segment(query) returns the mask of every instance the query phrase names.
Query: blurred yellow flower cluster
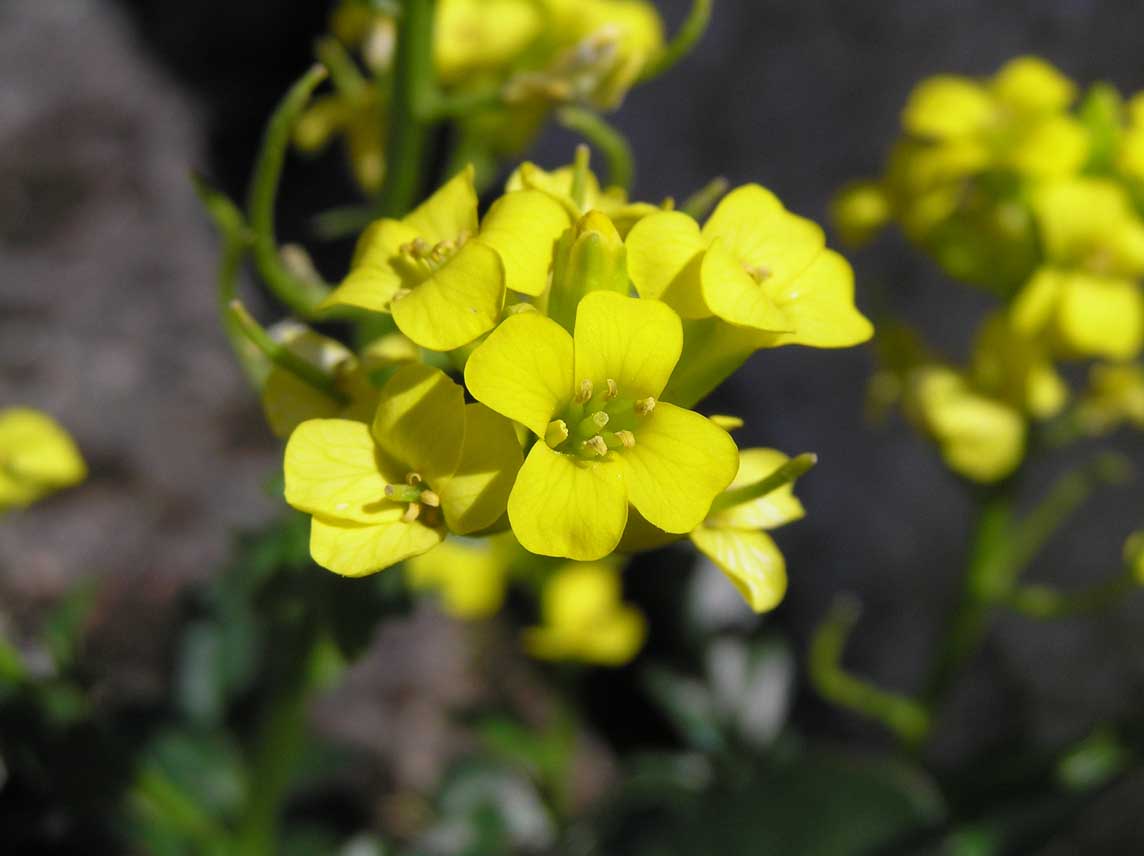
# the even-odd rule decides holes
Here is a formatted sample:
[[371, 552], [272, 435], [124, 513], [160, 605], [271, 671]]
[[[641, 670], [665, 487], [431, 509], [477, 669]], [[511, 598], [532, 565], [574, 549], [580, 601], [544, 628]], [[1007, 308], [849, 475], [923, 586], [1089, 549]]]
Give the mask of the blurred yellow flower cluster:
[[74, 442], [64, 429], [45, 413], [28, 408], [16, 407], [0, 410], [0, 513], [13, 509], [25, 507], [56, 491], [78, 484], [86, 477], [86, 465]]
[[[975, 481], [995, 481], [1012, 473], [1024, 457], [1029, 421], [1061, 416], [1083, 431], [1099, 432], [1121, 423], [1135, 424], [1133, 398], [1140, 396], [1139, 360], [1144, 340], [1144, 93], [1125, 102], [1112, 86], [1097, 84], [1078, 100], [1078, 86], [1041, 58], [1019, 57], [985, 80], [944, 74], [920, 82], [909, 95], [901, 116], [903, 135], [893, 147], [882, 179], [852, 183], [835, 198], [831, 213], [845, 241], [861, 245], [891, 221], [954, 278], [989, 289], [1003, 304], [980, 328], [968, 367], [959, 369], [926, 356], [896, 370], [898, 389], [913, 420], [935, 440], [951, 468]], [[1091, 387], [1063, 417], [1071, 392], [1055, 367], [1061, 362], [1094, 361]]]
[[[597, 110], [614, 110], [651, 62], [665, 50], [664, 25], [653, 3], [643, 0], [438, 0], [433, 11], [431, 58], [440, 98], [464, 107], [453, 112], [470, 158], [484, 170], [484, 159], [518, 154], [531, 142], [552, 107], [579, 103]], [[391, 112], [386, 85], [392, 74], [396, 48], [396, 11], [360, 0], [345, 0], [335, 9], [330, 28], [337, 41], [328, 40], [319, 47], [319, 58], [331, 72], [336, 91], [312, 104], [295, 129], [295, 143], [302, 151], [319, 152], [335, 137], [342, 136], [356, 182], [369, 194], [380, 190], [385, 174], [384, 142]]]
[[[446, 610], [475, 618], [498, 609], [514, 563], [550, 568], [541, 593], [541, 624], [525, 640], [537, 656], [618, 663], [633, 654], [644, 634], [642, 618], [619, 599], [619, 555], [687, 537], [725, 571], [757, 612], [777, 606], [787, 587], [783, 557], [765, 531], [804, 516], [790, 484], [810, 463], [767, 449], [739, 450], [727, 431], [741, 421], [701, 415], [692, 408], [756, 350], [790, 344], [843, 348], [869, 339], [873, 328], [855, 307], [852, 271], [842, 257], [825, 248], [821, 228], [787, 211], [771, 193], [754, 184], [735, 189], [720, 201], [702, 227], [688, 214], [629, 199], [619, 188], [602, 189], [583, 157], [552, 173], [525, 163], [481, 217], [472, 168], [465, 168], [402, 219], [381, 218], [363, 232], [348, 273], [322, 306], [384, 333], [356, 353], [293, 322], [271, 332], [291, 356], [263, 380], [263, 403], [273, 428], [288, 438], [285, 455], [286, 501], [312, 517], [311, 554], [319, 564], [342, 575], [367, 575], [407, 559], [412, 584], [439, 591]], [[710, 346], [712, 332], [735, 348]]]

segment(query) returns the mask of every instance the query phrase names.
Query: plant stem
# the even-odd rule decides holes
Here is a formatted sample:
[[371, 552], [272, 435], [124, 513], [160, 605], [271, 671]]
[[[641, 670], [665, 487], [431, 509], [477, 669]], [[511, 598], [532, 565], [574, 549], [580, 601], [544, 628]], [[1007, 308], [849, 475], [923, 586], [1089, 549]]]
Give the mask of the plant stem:
[[817, 455], [810, 453], [803, 453], [789, 460], [768, 476], [755, 482], [725, 491], [714, 499], [709, 513], [713, 513], [744, 504], [758, 498], [765, 496], [783, 486], [796, 480], [817, 464]]
[[642, 70], [639, 78], [640, 82], [647, 82], [665, 73], [690, 53], [709, 25], [714, 0], [694, 0], [689, 13], [676, 34], [660, 54]]
[[435, 0], [405, 0], [399, 20], [389, 121], [390, 132], [386, 152], [388, 167], [380, 201], [381, 216], [403, 217], [418, 200], [424, 177], [424, 159], [427, 147], [430, 118], [428, 114], [435, 103], [436, 91], [432, 58]]
[[729, 181], [724, 177], [719, 176], [713, 179], [686, 199], [680, 207], [681, 211], [698, 220], [706, 217], [729, 188]]
[[624, 135], [595, 112], [578, 106], [568, 106], [561, 109], [556, 116], [563, 126], [580, 134], [598, 149], [603, 156], [607, 165], [607, 184], [621, 188], [625, 191], [630, 191], [634, 176], [634, 159], [630, 145]]

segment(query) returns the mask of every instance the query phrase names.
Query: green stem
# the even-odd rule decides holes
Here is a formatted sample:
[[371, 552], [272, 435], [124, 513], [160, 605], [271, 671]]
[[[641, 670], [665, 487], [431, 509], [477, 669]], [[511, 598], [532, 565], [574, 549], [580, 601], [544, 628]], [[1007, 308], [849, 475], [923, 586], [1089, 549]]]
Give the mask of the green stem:
[[268, 124], [254, 171], [248, 198], [248, 218], [253, 234], [253, 252], [256, 268], [274, 294], [295, 313], [304, 317], [314, 317], [318, 306], [330, 291], [329, 286], [319, 280], [300, 277], [281, 260], [275, 228], [275, 207], [278, 188], [293, 127], [315, 89], [327, 76], [326, 68], [316, 64], [292, 87], [278, 105]]
[[587, 145], [579, 144], [575, 150], [570, 195], [577, 208], [582, 210], [585, 206], [587, 182], [590, 160], [590, 149]]
[[336, 386], [335, 378], [318, 367], [299, 356], [282, 343], [275, 341], [267, 332], [250, 314], [239, 300], [235, 299], [229, 303], [226, 318], [243, 336], [273, 363], [292, 374], [341, 405], [348, 404], [348, 399]]
[[810, 680], [820, 694], [829, 701], [878, 721], [894, 732], [908, 745], [915, 746], [928, 734], [931, 725], [929, 713], [923, 705], [907, 696], [889, 692], [846, 672], [840, 663], [847, 641], [860, 616], [860, 605], [853, 598], [839, 598], [816, 630], [810, 646], [808, 671]]
[[729, 188], [729, 181], [724, 177], [716, 177], [686, 199], [680, 208], [681, 211], [698, 220], [706, 217]]
[[642, 70], [639, 78], [640, 82], [646, 82], [654, 79], [668, 71], [691, 52], [708, 27], [712, 12], [713, 0], [694, 0], [688, 15], [673, 38], [659, 55]]
[[568, 106], [561, 109], [557, 115], [558, 120], [563, 126], [580, 134], [601, 152], [607, 165], [607, 183], [621, 188], [626, 191], [630, 191], [634, 177], [634, 159], [630, 145], [625, 136], [595, 112], [578, 106]]
[[1014, 610], [1028, 617], [1038, 619], [1054, 619], [1096, 612], [1113, 605], [1139, 587], [1134, 573], [1130, 569], [1117, 576], [1074, 592], [1064, 592], [1045, 585], [1028, 585], [1015, 588], [1007, 598], [1007, 604]]
[[424, 179], [424, 161], [427, 148], [431, 105], [436, 104], [436, 89], [432, 59], [435, 0], [405, 0], [398, 22], [397, 45], [394, 63], [393, 90], [388, 120], [390, 131], [386, 149], [387, 174], [380, 201], [380, 212], [383, 216], [402, 217], [416, 204]]
[[351, 55], [339, 40], [330, 36], [319, 39], [316, 49], [317, 56], [322, 65], [328, 70], [333, 84], [339, 93], [349, 96], [356, 96], [368, 86], [369, 82], [359, 69]]
[[713, 513], [747, 503], [766, 495], [789, 483], [793, 482], [817, 464], [817, 455], [810, 453], [803, 453], [789, 460], [770, 475], [756, 482], [725, 491], [715, 498], [709, 513]]

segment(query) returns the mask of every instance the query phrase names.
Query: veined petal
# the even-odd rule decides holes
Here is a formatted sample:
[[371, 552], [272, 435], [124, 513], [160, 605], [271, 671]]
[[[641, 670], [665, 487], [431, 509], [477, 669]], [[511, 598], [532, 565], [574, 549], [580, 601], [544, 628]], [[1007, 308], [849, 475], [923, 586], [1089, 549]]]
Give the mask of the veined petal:
[[310, 552], [314, 561], [321, 566], [342, 576], [361, 577], [385, 569], [407, 558], [427, 552], [441, 542], [444, 536], [442, 530], [428, 527], [418, 522], [406, 522], [402, 520], [371, 525], [345, 523], [314, 516], [311, 522]]
[[728, 434], [701, 415], [660, 401], [651, 413], [641, 418], [635, 433], [636, 445], [617, 454], [623, 468], [631, 502], [649, 522], [667, 532], [686, 533], [696, 526], [707, 516], [713, 499], [727, 487], [735, 476], [739, 465], [738, 449]]
[[547, 287], [555, 242], [572, 221], [564, 207], [547, 194], [539, 190], [522, 190], [504, 195], [494, 203], [487, 213], [481, 226], [480, 240], [498, 253], [504, 266], [506, 287], [512, 291], [532, 296], [540, 296]]
[[405, 283], [391, 262], [400, 255], [400, 247], [418, 237], [416, 231], [400, 221], [383, 219], [372, 224], [362, 235], [357, 244], [350, 272], [338, 288], [325, 298], [319, 308], [324, 310], [336, 306], [348, 306], [380, 312], [389, 310], [392, 298]]
[[625, 241], [629, 274], [640, 297], [663, 300], [685, 319], [707, 317], [710, 312], [703, 300], [699, 271], [706, 243], [702, 239], [699, 226], [694, 219], [681, 212], [671, 211], [651, 214], [634, 224]]
[[773, 345], [798, 344], [822, 348], [849, 347], [869, 340], [873, 334], [873, 326], [856, 308], [854, 302], [854, 273], [847, 260], [835, 251], [825, 250], [796, 278], [773, 286], [766, 279], [762, 284], [763, 289], [790, 320], [795, 332], [775, 334]]
[[[382, 389], [372, 427], [373, 439], [385, 453], [436, 489], [436, 481], [452, 475], [460, 461], [465, 431], [465, 410], [463, 389], [439, 370], [422, 364], [410, 364], [397, 370]], [[404, 480], [405, 472], [398, 477]]]
[[473, 396], [496, 412], [526, 426], [538, 436], [543, 437], [548, 424], [571, 397], [573, 389], [573, 339], [559, 324], [537, 313], [523, 313], [507, 318], [470, 355], [465, 368], [465, 383]]
[[482, 404], [474, 403], [465, 406], [465, 433], [463, 451], [455, 473], [437, 487], [442, 509], [450, 531], [460, 534], [474, 532], [490, 526], [506, 511], [508, 497], [523, 459], [521, 447], [511, 422]]
[[[800, 500], [793, 493], [794, 483], [788, 483], [774, 491], [751, 501], [712, 515], [708, 520], [709, 525], [719, 528], [760, 529], [773, 529], [806, 516]], [[778, 450], [765, 448], [740, 449], [738, 473], [728, 488], [733, 489], [760, 481], [774, 473], [790, 459], [787, 455]]]
[[533, 553], [589, 561], [599, 559], [611, 553], [618, 543], [625, 527], [628, 509], [628, 495], [621, 467], [613, 460], [604, 459], [589, 461], [555, 451], [541, 441], [534, 444], [518, 475], [508, 501], [508, 514], [513, 531], [521, 545]]
[[478, 199], [474, 182], [475, 169], [469, 164], [403, 219], [404, 223], [415, 230], [417, 234], [431, 243], [456, 239], [463, 234], [476, 236], [478, 228]]
[[701, 267], [702, 292], [705, 303], [715, 315], [730, 323], [770, 332], [794, 332], [794, 324], [775, 303], [760, 284], [747, 271], [741, 262], [724, 247], [722, 241], [717, 239], [704, 255]]
[[404, 478], [398, 467], [380, 453], [367, 425], [356, 421], [340, 419], [312, 419], [299, 425], [292, 433], [286, 447], [284, 463], [285, 499], [294, 508], [312, 514], [321, 514], [328, 518], [365, 524], [373, 524], [400, 519], [405, 507], [386, 500], [385, 485]]
[[596, 291], [584, 296], [577, 308], [574, 334], [575, 366], [574, 377], [579, 384], [585, 378], [600, 386], [608, 379], [614, 380], [624, 398], [658, 397], [670, 378], [682, 349], [682, 324], [675, 312], [661, 302], [628, 297], [614, 292]]
[[391, 305], [393, 317], [401, 332], [423, 347], [439, 351], [453, 350], [472, 341], [495, 326], [499, 318], [504, 296], [504, 270], [496, 251], [475, 240], [470, 240], [434, 274]]
[[720, 568], [736, 587], [753, 610], [760, 613], [771, 610], [781, 602], [786, 592], [787, 580], [784, 557], [769, 535], [763, 532], [713, 528], [701, 526], [692, 532], [690, 537], [698, 549]]

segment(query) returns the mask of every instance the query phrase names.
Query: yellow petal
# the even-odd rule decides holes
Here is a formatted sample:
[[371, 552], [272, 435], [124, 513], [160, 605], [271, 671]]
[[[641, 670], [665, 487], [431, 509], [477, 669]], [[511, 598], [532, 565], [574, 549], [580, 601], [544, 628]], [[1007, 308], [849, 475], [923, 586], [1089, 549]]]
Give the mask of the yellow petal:
[[531, 656], [548, 660], [572, 660], [603, 666], [621, 666], [629, 662], [641, 649], [647, 634], [646, 620], [641, 612], [631, 607], [619, 606], [599, 620], [576, 632], [565, 628], [545, 627], [526, 628], [522, 635], [522, 645]]
[[449, 351], [467, 344], [494, 327], [499, 319], [504, 297], [504, 270], [497, 252], [472, 239], [437, 271], [390, 305], [394, 320], [402, 333], [421, 346], [435, 351]]
[[1058, 310], [1056, 327], [1057, 333], [1068, 352], [1082, 356], [1095, 356], [1118, 360], [1135, 359], [1144, 344], [1144, 295], [1134, 281], [1105, 277], [1073, 275], [1063, 292]]
[[540, 6], [519, 0], [445, 0], [438, 5], [435, 18], [433, 52], [434, 64], [442, 80], [451, 83], [463, 83], [466, 77], [478, 72], [497, 69], [510, 63], [538, 34], [544, 21]]
[[433, 489], [437, 489], [437, 481], [452, 475], [460, 461], [465, 431], [464, 390], [439, 370], [422, 364], [410, 364], [397, 370], [382, 389], [372, 427], [372, 434], [379, 448], [395, 461], [416, 473]]
[[1009, 106], [1023, 112], [1046, 112], [1064, 110], [1075, 97], [1076, 86], [1052, 65], [1037, 57], [1031, 56], [1021, 56], [1008, 61], [993, 78], [992, 87], [997, 96]]
[[1068, 275], [1053, 268], [1045, 267], [1036, 271], [1019, 293], [1010, 308], [1011, 320], [1015, 330], [1026, 336], [1034, 336], [1040, 333], [1050, 324], [1055, 313]]
[[487, 528], [506, 512], [508, 497], [523, 459], [521, 448], [511, 422], [478, 402], [465, 406], [465, 431], [463, 452], [455, 473], [437, 487], [442, 510], [451, 532], [465, 534]]
[[366, 424], [356, 421], [340, 419], [314, 419], [302, 423], [292, 433], [286, 447], [284, 465], [286, 501], [293, 507], [311, 514], [321, 514], [328, 518], [370, 524], [399, 519], [405, 507], [389, 501], [385, 497], [385, 484], [399, 482], [404, 476], [397, 465], [381, 456]]
[[918, 84], [911, 93], [902, 114], [902, 126], [909, 133], [923, 138], [949, 139], [974, 135], [984, 130], [995, 114], [993, 100], [983, 86], [968, 78], [951, 75], [938, 75], [925, 80]]
[[730, 323], [770, 332], [793, 332], [794, 324], [776, 304], [736, 257], [727, 250], [721, 240], [716, 239], [704, 255], [701, 267], [702, 290], [705, 303], [716, 316]]
[[49, 492], [80, 483], [86, 476], [86, 466], [74, 442], [64, 429], [45, 413], [25, 407], [15, 407], [0, 410], [0, 510], [10, 506], [24, 506]]
[[495, 202], [487, 213], [481, 226], [480, 240], [498, 253], [504, 266], [506, 287], [513, 291], [536, 297], [547, 289], [555, 241], [572, 222], [563, 206], [539, 190], [524, 190], [506, 194]]
[[765, 532], [718, 529], [701, 526], [692, 532], [690, 537], [697, 548], [722, 570], [740, 592], [750, 607], [757, 613], [773, 610], [782, 600], [788, 587], [784, 557], [772, 539]]
[[416, 589], [433, 589], [439, 593], [442, 607], [446, 613], [457, 618], [469, 620], [486, 617], [495, 613], [503, 603], [507, 584], [508, 567], [499, 553], [490, 547], [487, 540], [449, 539], [428, 553], [412, 557], [406, 563], [405, 568], [410, 585]]
[[700, 234], [700, 228], [694, 219], [683, 213], [671, 211], [655, 213], [645, 217], [633, 226], [625, 241], [629, 274], [641, 298], [661, 299], [685, 319], [707, 317], [710, 312], [703, 300], [699, 271], [705, 244]]
[[1033, 177], [1049, 179], [1065, 177], [1080, 170], [1088, 158], [1090, 143], [1088, 131], [1080, 121], [1069, 116], [1055, 115], [1044, 118], [1032, 125], [1015, 144], [1009, 155], [1009, 163], [1017, 171]]
[[385, 569], [407, 558], [427, 552], [441, 542], [443, 534], [442, 530], [430, 528], [418, 522], [409, 523], [401, 520], [371, 525], [344, 523], [315, 516], [311, 522], [310, 552], [313, 559], [320, 566], [343, 576], [360, 577]]
[[616, 454], [623, 468], [631, 502], [650, 523], [666, 532], [685, 533], [697, 526], [706, 516], [715, 497], [729, 485], [738, 470], [738, 450], [730, 436], [702, 415], [660, 401], [651, 413], [639, 419], [635, 432], [635, 445]]
[[601, 389], [609, 378], [614, 380], [623, 398], [636, 399], [650, 396], [658, 397], [669, 379], [682, 351], [682, 324], [674, 311], [661, 302], [628, 297], [614, 292], [596, 291], [585, 296], [578, 305], [574, 333], [575, 369], [574, 376], [577, 383], [587, 379]]
[[762, 283], [763, 289], [791, 322], [795, 332], [775, 334], [768, 343], [773, 345], [798, 344], [821, 348], [849, 347], [869, 340], [873, 334], [873, 326], [854, 306], [854, 275], [851, 266], [840, 254], [825, 249], [799, 276], [783, 285], [774, 287], [766, 280]]
[[390, 302], [399, 289], [403, 287], [403, 278], [391, 264], [400, 254], [400, 247], [418, 237], [417, 232], [400, 221], [383, 219], [372, 224], [362, 235], [358, 242], [350, 272], [341, 285], [324, 300], [319, 308], [324, 310], [336, 306], [347, 306], [376, 311], [389, 311]]
[[469, 164], [410, 213], [402, 221], [430, 244], [456, 239], [462, 235], [476, 236], [478, 227], [478, 199], [474, 182], [475, 169]]
[[[756, 529], [772, 529], [805, 517], [805, 510], [793, 492], [794, 484], [789, 483], [770, 493], [751, 501], [712, 515], [708, 520], [708, 525], [719, 528]], [[790, 459], [787, 455], [777, 450], [765, 448], [753, 448], [740, 451], [738, 473], [727, 489], [740, 487], [757, 482], [773, 474]]]
[[508, 513], [513, 532], [523, 547], [533, 553], [587, 561], [599, 559], [611, 553], [620, 540], [627, 519], [628, 497], [621, 468], [614, 460], [605, 459], [590, 461], [551, 450], [543, 441], [533, 445], [518, 475], [508, 501]]
[[543, 437], [548, 424], [570, 399], [573, 389], [573, 339], [559, 324], [537, 313], [521, 313], [505, 319], [470, 355], [465, 368], [465, 384], [475, 398], [503, 416], [525, 425], [538, 436]]
[[846, 185], [832, 200], [830, 206], [830, 216], [844, 243], [852, 247], [860, 246], [866, 243], [890, 221], [893, 215], [890, 198], [881, 183], [872, 181], [859, 181]]

